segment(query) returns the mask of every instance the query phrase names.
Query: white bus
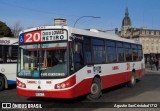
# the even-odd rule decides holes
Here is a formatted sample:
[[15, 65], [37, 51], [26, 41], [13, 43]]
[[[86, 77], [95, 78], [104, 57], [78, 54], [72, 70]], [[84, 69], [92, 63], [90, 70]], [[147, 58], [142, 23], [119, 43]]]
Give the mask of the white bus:
[[128, 82], [129, 85], [132, 86], [136, 83], [136, 79], [141, 78], [144, 74], [145, 65], [144, 64], [144, 58], [142, 50], [142, 45], [137, 41], [122, 38], [114, 34], [97, 31], [83, 30], [69, 27], [65, 26], [45, 26], [41, 27], [38, 27], [25, 30], [20, 33], [19, 42], [18, 70], [17, 75], [17, 91], [18, 95], [22, 96], [37, 97], [60, 98], [72, 98], [80, 96], [88, 93], [88, 98], [92, 100], [100, 97], [102, 89], [108, 88], [122, 83]]
[[8, 88], [8, 85], [11, 84], [16, 84], [16, 77], [17, 65], [18, 45], [18, 38], [17, 38], [1, 37], [0, 40], [0, 90], [3, 90], [4, 88]]

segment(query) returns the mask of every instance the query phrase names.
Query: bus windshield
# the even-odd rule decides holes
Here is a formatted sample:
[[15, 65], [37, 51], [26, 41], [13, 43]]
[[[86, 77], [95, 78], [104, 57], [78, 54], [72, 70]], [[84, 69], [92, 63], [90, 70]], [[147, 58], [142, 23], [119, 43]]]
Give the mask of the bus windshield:
[[25, 45], [21, 45], [19, 51], [20, 49], [18, 68], [18, 77], [31, 78], [46, 78], [65, 77], [68, 75], [67, 68], [67, 43], [49, 43], [45, 44], [39, 44]]

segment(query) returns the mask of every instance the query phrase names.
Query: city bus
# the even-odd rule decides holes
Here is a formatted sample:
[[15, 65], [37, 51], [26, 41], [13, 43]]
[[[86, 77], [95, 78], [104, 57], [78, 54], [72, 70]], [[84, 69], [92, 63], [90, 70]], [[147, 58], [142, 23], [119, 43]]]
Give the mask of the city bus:
[[2, 37], [0, 39], [0, 91], [6, 88], [8, 88], [8, 85], [12, 84], [16, 84], [16, 78], [17, 66], [18, 50], [18, 40], [20, 39], [16, 38]]
[[43, 26], [25, 30], [20, 33], [19, 39], [18, 68], [16, 82], [17, 80], [17, 92], [19, 96], [37, 97], [54, 98], [74, 98], [83, 95], [87, 95], [86, 97], [91, 100], [98, 99], [102, 94], [102, 90], [119, 84], [126, 83], [130, 86], [135, 86], [136, 80], [141, 78], [144, 74], [145, 67], [144, 62], [144, 57], [142, 49], [142, 44], [138, 41], [127, 39], [122, 38], [114, 34], [101, 31], [93, 29], [91, 30], [84, 30], [70, 27], [66, 26]]

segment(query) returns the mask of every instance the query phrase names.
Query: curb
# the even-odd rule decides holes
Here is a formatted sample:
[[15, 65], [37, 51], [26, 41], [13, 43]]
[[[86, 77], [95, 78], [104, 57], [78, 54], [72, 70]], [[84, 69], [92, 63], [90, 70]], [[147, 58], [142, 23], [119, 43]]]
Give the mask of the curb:
[[160, 74], [160, 69], [159, 71], [153, 70], [151, 70], [145, 69], [145, 73], [149, 73]]

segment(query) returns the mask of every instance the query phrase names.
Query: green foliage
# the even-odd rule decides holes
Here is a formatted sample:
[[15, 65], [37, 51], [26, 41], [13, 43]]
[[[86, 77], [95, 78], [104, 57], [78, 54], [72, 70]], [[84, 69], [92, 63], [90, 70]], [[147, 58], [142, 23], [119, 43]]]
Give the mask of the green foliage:
[[5, 23], [0, 21], [0, 37], [13, 37], [14, 36], [11, 30]]

